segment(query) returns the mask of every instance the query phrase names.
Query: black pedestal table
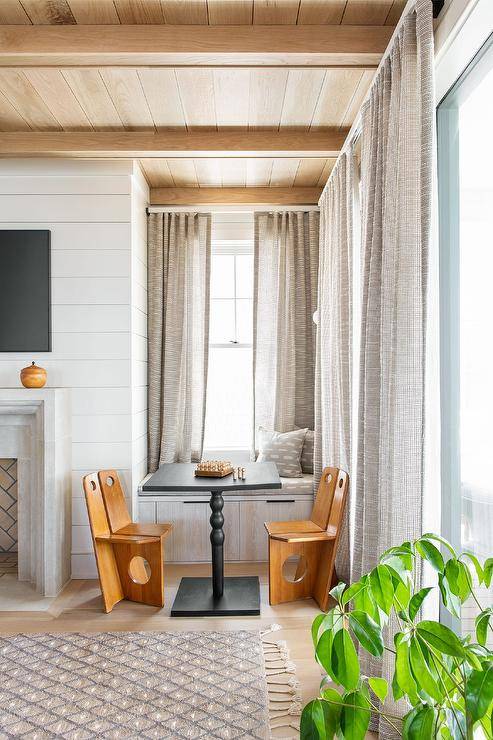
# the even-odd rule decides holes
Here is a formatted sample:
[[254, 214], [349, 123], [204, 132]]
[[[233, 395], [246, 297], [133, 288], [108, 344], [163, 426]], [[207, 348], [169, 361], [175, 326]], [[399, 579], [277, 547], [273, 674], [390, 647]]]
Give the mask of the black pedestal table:
[[149, 494], [186, 492], [191, 493], [210, 492], [211, 524], [210, 536], [212, 551], [212, 578], [182, 578], [171, 612], [171, 616], [209, 616], [256, 615], [260, 614], [260, 601], [259, 580], [257, 576], [239, 577], [224, 577], [224, 517], [222, 512], [224, 504], [223, 494], [229, 492], [238, 492], [265, 489], [281, 489], [281, 484], [275, 463], [252, 463], [245, 465], [245, 480], [233, 480], [232, 474], [221, 478], [194, 477], [195, 464], [164, 464], [143, 484], [141, 495]]

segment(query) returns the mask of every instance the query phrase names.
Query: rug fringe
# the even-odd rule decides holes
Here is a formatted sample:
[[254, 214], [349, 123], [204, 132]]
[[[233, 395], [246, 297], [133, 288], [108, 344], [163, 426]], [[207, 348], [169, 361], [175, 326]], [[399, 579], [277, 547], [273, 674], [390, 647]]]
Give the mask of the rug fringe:
[[[300, 683], [296, 676], [296, 666], [289, 658], [289, 651], [284, 640], [278, 641], [267, 639], [272, 633], [283, 629], [279, 624], [274, 624], [261, 633], [268, 691], [269, 709], [270, 736], [272, 740], [297, 740], [299, 736], [299, 720], [302, 710], [302, 700]], [[291, 730], [295, 730], [295, 734], [285, 734]]]

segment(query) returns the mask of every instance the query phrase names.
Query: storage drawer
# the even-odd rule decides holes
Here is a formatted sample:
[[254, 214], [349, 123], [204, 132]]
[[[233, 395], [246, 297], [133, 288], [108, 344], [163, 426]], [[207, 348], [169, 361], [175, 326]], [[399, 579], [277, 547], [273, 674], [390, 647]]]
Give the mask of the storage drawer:
[[310, 518], [313, 505], [312, 499], [302, 500], [270, 497], [261, 501], [257, 500], [245, 502], [240, 502], [240, 561], [268, 561], [268, 537], [263, 522], [274, 521], [303, 520]]

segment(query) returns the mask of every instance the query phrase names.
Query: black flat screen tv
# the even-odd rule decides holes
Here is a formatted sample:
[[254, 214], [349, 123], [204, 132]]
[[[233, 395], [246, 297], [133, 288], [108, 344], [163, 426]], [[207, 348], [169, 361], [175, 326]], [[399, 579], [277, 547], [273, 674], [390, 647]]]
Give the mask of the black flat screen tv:
[[0, 230], [0, 352], [51, 352], [50, 238], [50, 230]]

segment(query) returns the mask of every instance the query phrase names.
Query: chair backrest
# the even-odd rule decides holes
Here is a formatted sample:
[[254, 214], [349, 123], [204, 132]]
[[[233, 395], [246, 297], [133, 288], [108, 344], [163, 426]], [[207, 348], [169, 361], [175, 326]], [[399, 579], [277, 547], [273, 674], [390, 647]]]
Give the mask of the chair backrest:
[[131, 519], [117, 472], [114, 470], [103, 470], [98, 472], [99, 483], [102, 493], [111, 532], [114, 533], [131, 523]]
[[339, 468], [331, 467], [326, 467], [323, 471], [321, 477], [310, 520], [325, 530], [338, 527], [343, 513], [349, 482], [349, 477], [347, 473]]
[[97, 473], [91, 473], [83, 477], [83, 487], [85, 495], [89, 521], [93, 538], [110, 534], [110, 528], [102, 495], [101, 489], [99, 483]]

